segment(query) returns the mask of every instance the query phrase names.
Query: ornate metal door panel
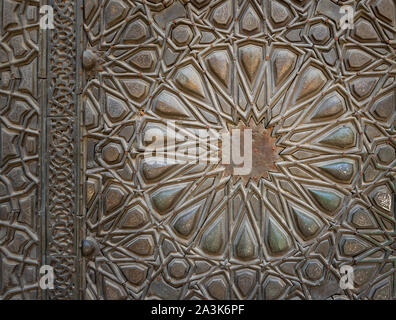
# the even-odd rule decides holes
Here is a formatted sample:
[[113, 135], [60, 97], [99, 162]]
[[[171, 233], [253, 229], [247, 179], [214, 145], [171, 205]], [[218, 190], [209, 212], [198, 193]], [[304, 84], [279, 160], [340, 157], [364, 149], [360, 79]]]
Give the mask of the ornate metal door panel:
[[[84, 115], [86, 239], [85, 294], [90, 299], [156, 298], [167, 299], [261, 299], [326, 298], [342, 295], [352, 298], [390, 298], [393, 294], [394, 268], [391, 248], [395, 223], [391, 202], [393, 186], [395, 104], [394, 95], [395, 55], [389, 42], [394, 40], [395, 7], [393, 1], [360, 2], [355, 8], [355, 27], [346, 31], [341, 30], [339, 6], [329, 1], [191, 1], [85, 1], [84, 13], [85, 49]], [[253, 128], [254, 168], [249, 177], [232, 177], [219, 165], [181, 164], [150, 160], [143, 157], [140, 139], [148, 128], [164, 128], [168, 120], [173, 120], [178, 131], [194, 133], [196, 128], [227, 129], [238, 126]], [[343, 292], [338, 286], [342, 264], [355, 267], [356, 289]]]
[[0, 1], [0, 8], [0, 149], [0, 299], [16, 298], [21, 299], [38, 299], [40, 294], [37, 289], [37, 277], [40, 260], [40, 232], [41, 228], [40, 209], [41, 188], [40, 177], [40, 140], [42, 112], [39, 99], [43, 72], [43, 64], [39, 57], [39, 49], [38, 2], [34, 1], [21, 3], [16, 1]]
[[[180, 0], [133, 0], [35, 1], [27, 4], [12, 0], [3, 0], [0, 56], [1, 150], [0, 239], [1, 271], [0, 294], [2, 298], [38, 298], [38, 266], [46, 263], [55, 267], [55, 289], [40, 294], [44, 298], [125, 299], [390, 299], [395, 298], [395, 126], [396, 122], [395, 83], [395, 4], [393, 0], [354, 1]], [[232, 166], [216, 163], [165, 161], [157, 156], [147, 157], [144, 136], [153, 129], [171, 139], [167, 130], [170, 123], [181, 137], [199, 140], [198, 129], [229, 133], [235, 128], [253, 130], [253, 168], [249, 175], [235, 176]], [[38, 33], [38, 6], [52, 4], [55, 14], [55, 29]], [[353, 288], [340, 288], [340, 282], [345, 266], [353, 267]], [[354, 23], [344, 30], [345, 17], [341, 7], [346, 5], [353, 10]], [[163, 153], [168, 155], [180, 152], [167, 146]]]

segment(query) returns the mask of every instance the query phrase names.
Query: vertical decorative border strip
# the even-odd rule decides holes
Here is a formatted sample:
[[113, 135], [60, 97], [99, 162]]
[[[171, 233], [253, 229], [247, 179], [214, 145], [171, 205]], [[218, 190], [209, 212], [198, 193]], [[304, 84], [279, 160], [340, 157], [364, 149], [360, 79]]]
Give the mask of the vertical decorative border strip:
[[[47, 263], [46, 254], [46, 233], [47, 228], [46, 221], [46, 207], [47, 169], [46, 165], [47, 161], [47, 130], [46, 125], [48, 98], [47, 90], [48, 90], [48, 29], [40, 29], [39, 65], [39, 73], [38, 75], [40, 92], [39, 103], [41, 112], [40, 127], [41, 125], [40, 156], [40, 203], [39, 201], [40, 209], [40, 264], [43, 265]], [[46, 290], [39, 290], [41, 299], [43, 300], [47, 298], [47, 294]], [[48, 5], [48, 0], [40, 0], [40, 8], [45, 5]], [[38, 270], [37, 281], [39, 281], [40, 277], [39, 271]], [[41, 13], [38, 18], [41, 19]]]
[[47, 102], [44, 98], [46, 89], [46, 61], [45, 46], [41, 41], [44, 37], [39, 27], [39, 14], [40, 4], [46, 0], [25, 1], [11, 0], [0, 0], [0, 40], [1, 44], [0, 93], [0, 172], [2, 183], [0, 229], [0, 300], [16, 299], [31, 300], [41, 299], [43, 293], [39, 288], [38, 280], [40, 267], [43, 263], [44, 243], [41, 238], [45, 229], [41, 224], [43, 217], [41, 207], [43, 190], [42, 167], [44, 154], [42, 145], [43, 137], [42, 114]]
[[77, 224], [78, 200], [79, 153], [77, 99], [77, 70], [76, 1], [70, 0], [50, 0], [49, 4], [54, 9], [54, 28], [49, 32], [48, 55], [48, 100], [46, 125], [47, 129], [46, 197], [46, 263], [54, 267], [54, 290], [48, 290], [48, 299], [79, 299], [77, 240], [78, 228]]
[[85, 237], [85, 232], [83, 220], [84, 214], [83, 210], [84, 194], [83, 196], [84, 169], [82, 162], [84, 158], [82, 133], [83, 127], [83, 102], [82, 98], [83, 88], [83, 82], [82, 61], [84, 44], [83, 41], [83, 10], [84, 0], [75, 0], [76, 10], [76, 54], [77, 58], [76, 71], [76, 80], [77, 84], [76, 93], [76, 113], [77, 135], [77, 148], [76, 153], [77, 157], [76, 161], [78, 170], [77, 171], [77, 182], [76, 189], [78, 197], [77, 202], [77, 217], [76, 226], [77, 230], [75, 238], [77, 246], [77, 260], [78, 262], [76, 266], [78, 278], [77, 279], [78, 297], [79, 301], [84, 299], [83, 277], [84, 275], [82, 271], [84, 266], [80, 248], [81, 240]]

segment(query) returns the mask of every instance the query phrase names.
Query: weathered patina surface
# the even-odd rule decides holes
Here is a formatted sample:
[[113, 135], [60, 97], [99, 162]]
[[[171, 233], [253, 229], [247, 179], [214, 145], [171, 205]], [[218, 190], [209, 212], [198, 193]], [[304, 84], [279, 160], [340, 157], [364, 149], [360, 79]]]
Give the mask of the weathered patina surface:
[[[395, 112], [396, 57], [395, 52], [395, 3], [391, 0], [358, 1], [345, 3], [354, 8], [354, 27], [344, 31], [340, 26], [342, 1], [192, 0], [143, 1], [115, 0], [34, 0], [30, 1], [0, 0], [0, 49], [0, 299], [29, 299], [340, 299], [395, 299]], [[178, 163], [143, 157], [146, 146], [141, 137], [153, 127], [163, 131], [169, 121], [180, 131], [196, 137], [198, 128], [224, 132], [235, 128], [253, 129], [253, 170], [249, 176], [238, 177], [232, 174], [232, 167], [221, 164]], [[55, 290], [40, 291], [37, 284], [39, 266], [49, 264], [55, 267]], [[46, 4], [54, 6], [55, 30], [39, 29], [39, 7]], [[343, 265], [353, 266], [355, 272], [354, 289], [342, 290], [339, 285]]]

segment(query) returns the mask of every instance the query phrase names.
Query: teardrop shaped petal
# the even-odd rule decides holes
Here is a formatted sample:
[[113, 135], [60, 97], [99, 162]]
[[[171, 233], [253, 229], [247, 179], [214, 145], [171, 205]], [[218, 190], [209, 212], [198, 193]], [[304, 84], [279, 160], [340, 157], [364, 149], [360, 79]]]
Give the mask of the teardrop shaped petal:
[[226, 51], [218, 51], [212, 53], [207, 57], [207, 61], [209, 68], [215, 75], [221, 83], [228, 87], [229, 83], [230, 71], [230, 61], [228, 57], [228, 55]]
[[317, 220], [307, 213], [303, 212], [294, 208], [292, 210], [294, 214], [297, 226], [299, 230], [302, 234], [305, 239], [306, 240], [311, 239], [317, 234], [320, 229], [320, 224]]
[[334, 214], [340, 205], [341, 203], [341, 199], [339, 196], [332, 192], [328, 192], [326, 191], [309, 189], [309, 191], [314, 198], [323, 209], [329, 212]]
[[344, 148], [351, 147], [354, 145], [355, 141], [355, 135], [353, 131], [350, 127], [346, 126], [342, 126], [332, 133], [326, 137], [319, 141], [322, 144], [339, 147], [340, 148]]
[[262, 50], [260, 47], [253, 45], [249, 45], [242, 47], [240, 50], [240, 56], [242, 65], [250, 82], [254, 82], [255, 79], [257, 75], [261, 64], [263, 59], [263, 55]]
[[190, 235], [194, 228], [197, 220], [197, 214], [199, 211], [199, 206], [197, 206], [179, 215], [173, 225], [174, 229], [181, 235], [185, 237], [187, 237]]
[[290, 243], [287, 234], [275, 223], [270, 219], [268, 225], [268, 230], [267, 239], [270, 250], [275, 254], [283, 253], [285, 251], [290, 247]]
[[178, 186], [174, 187], [169, 187], [163, 188], [159, 191], [153, 194], [151, 198], [153, 203], [153, 205], [157, 211], [161, 214], [164, 214], [170, 211], [176, 204], [178, 200], [184, 189], [184, 186]]
[[277, 86], [281, 84], [290, 74], [292, 72], [295, 65], [296, 59], [296, 55], [290, 51], [285, 49], [279, 49], [275, 52], [273, 60], [273, 68], [275, 84]]
[[178, 71], [175, 77], [175, 80], [179, 87], [184, 90], [188, 92], [190, 92], [204, 98], [205, 96], [203, 85], [199, 74], [193, 66], [189, 65], [178, 70]]
[[255, 253], [255, 246], [251, 235], [246, 225], [243, 225], [242, 229], [241, 234], [236, 244], [235, 249], [236, 254], [239, 258], [244, 259], [251, 259], [254, 257]]
[[177, 162], [173, 160], [164, 158], [158, 158], [153, 157], [153, 158], [142, 159], [141, 167], [142, 173], [146, 180], [152, 182], [160, 178], [167, 172], [168, 172], [177, 165]]
[[317, 109], [312, 118], [313, 119], [315, 120], [320, 119], [326, 119], [340, 114], [344, 109], [344, 104], [343, 100], [339, 95], [339, 94], [334, 93], [327, 96], [323, 99], [322, 100], [317, 108]]
[[214, 226], [210, 226], [212, 227], [206, 231], [203, 237], [203, 239], [202, 246], [203, 250], [210, 254], [219, 254], [223, 246], [224, 242], [224, 229], [223, 222], [222, 220], [218, 220]]
[[190, 117], [179, 99], [174, 95], [166, 91], [162, 91], [157, 97], [154, 101], [153, 106], [153, 110], [158, 114], [165, 117], [172, 118], [186, 118]]
[[300, 101], [304, 99], [307, 99], [318, 93], [322, 89], [326, 82], [326, 78], [322, 71], [312, 66], [309, 66], [297, 80], [298, 86], [295, 95], [295, 100]]
[[346, 162], [337, 162], [339, 163], [335, 163], [319, 167], [324, 171], [336, 179], [341, 181], [348, 182], [352, 177], [354, 172], [354, 168], [353, 164]]

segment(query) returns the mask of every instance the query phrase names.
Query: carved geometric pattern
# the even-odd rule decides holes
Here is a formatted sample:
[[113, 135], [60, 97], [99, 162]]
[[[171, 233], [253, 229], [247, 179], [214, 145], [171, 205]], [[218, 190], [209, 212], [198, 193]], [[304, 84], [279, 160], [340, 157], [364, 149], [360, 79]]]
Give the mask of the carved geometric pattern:
[[2, 0], [0, 4], [0, 300], [7, 299], [40, 299], [37, 280], [41, 258], [40, 247], [40, 232], [41, 228], [40, 209], [41, 188], [40, 177], [40, 142], [41, 112], [39, 104], [39, 32], [39, 1], [33, 1], [23, 2], [14, 0]]
[[76, 75], [77, 51], [75, 2], [71, 1], [53, 0], [48, 3], [52, 6], [54, 13], [54, 28], [49, 30], [49, 59], [48, 100], [46, 124], [47, 134], [47, 160], [46, 176], [47, 181], [46, 232], [46, 262], [54, 267], [54, 290], [47, 290], [49, 299], [72, 299], [78, 297], [78, 288], [76, 283], [77, 233], [76, 221], [77, 213], [77, 172], [79, 167], [76, 155], [76, 142], [77, 109], [76, 105], [77, 97]]
[[[83, 92], [85, 167], [85, 239], [82, 244], [86, 270], [84, 283], [86, 299], [390, 299], [395, 295], [394, 279], [395, 267], [394, 243], [395, 223], [393, 196], [395, 189], [395, 123], [395, 3], [390, 0], [352, 2], [355, 12], [355, 27], [349, 31], [340, 29], [340, 5], [329, 0], [311, 1], [232, 1], [116, 1], [84, 0], [85, 49], [83, 59], [85, 83]], [[151, 127], [163, 131], [170, 119], [181, 134], [196, 136], [196, 129], [229, 130], [241, 123], [269, 131], [281, 150], [274, 169], [265, 177], [253, 177], [247, 182], [224, 174], [221, 164], [171, 163], [143, 157], [145, 146], [141, 136]], [[355, 289], [342, 290], [339, 286], [340, 269], [345, 264], [355, 268]]]
[[[0, 299], [71, 299], [75, 298], [98, 299], [395, 299], [395, 144], [396, 104], [395, 3], [391, 0], [356, 1], [310, 0], [165, 0], [78, 0], [0, 0]], [[188, 137], [198, 139], [198, 129], [229, 131], [233, 128], [252, 128], [256, 138], [253, 144], [257, 166], [248, 177], [233, 176], [221, 163], [208, 164], [165, 162], [160, 158], [143, 156], [148, 145], [141, 139], [149, 129], [164, 131], [171, 121], [181, 138], [176, 151], [166, 147], [166, 154], [180, 153]], [[53, 265], [55, 272], [55, 290], [38, 291], [38, 269], [43, 264]], [[55, 29], [47, 32], [39, 29], [39, 7], [49, 3], [55, 10]], [[355, 271], [354, 289], [342, 290], [339, 285], [341, 266], [352, 265]], [[352, 29], [342, 30], [340, 7], [343, 3], [354, 7], [354, 25]], [[80, 65], [84, 68], [83, 85], [79, 85]]]

